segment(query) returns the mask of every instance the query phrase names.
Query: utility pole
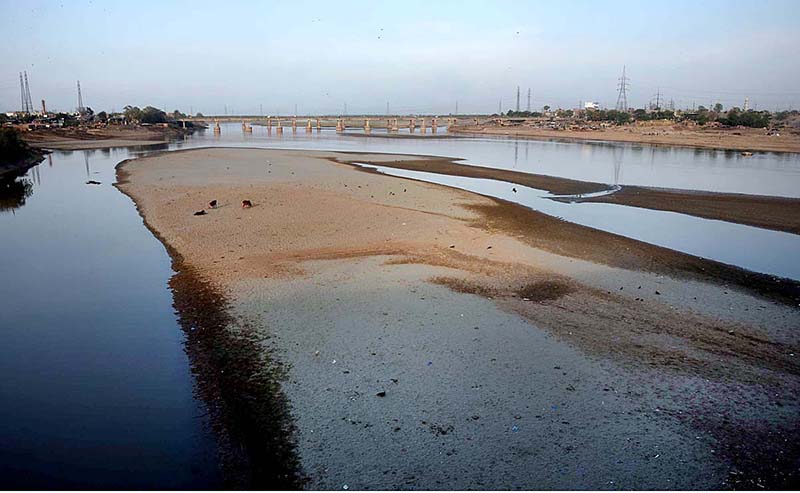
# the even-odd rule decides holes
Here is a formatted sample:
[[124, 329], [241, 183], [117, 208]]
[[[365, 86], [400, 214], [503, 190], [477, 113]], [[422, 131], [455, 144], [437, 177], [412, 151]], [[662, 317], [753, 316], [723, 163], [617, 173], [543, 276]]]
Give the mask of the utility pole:
[[347, 116], [347, 105], [345, 101], [344, 106], [344, 116]]
[[294, 109], [294, 115], [296, 118], [297, 114], [297, 105], [295, 102]]
[[390, 113], [390, 105], [388, 101], [387, 100], [386, 107], [386, 115], [388, 116]]
[[617, 80], [619, 80], [618, 87], [618, 97], [616, 105], [616, 109], [619, 111], [628, 111], [627, 93], [629, 86], [628, 82], [630, 79], [626, 77], [626, 68], [627, 67], [623, 66], [622, 76]]
[[532, 89], [528, 88], [527, 95], [527, 105], [526, 110], [529, 114], [531, 110], [531, 90]]
[[502, 117], [502, 99], [500, 99], [498, 105], [498, 115], [501, 115]]
[[260, 104], [260, 116], [264, 117], [263, 116], [263, 104]]
[[520, 111], [520, 88], [521, 87], [517, 86], [516, 91], [516, 100], [515, 111], [518, 112]]
[[458, 115], [458, 100], [456, 100], [455, 103], [455, 115]]

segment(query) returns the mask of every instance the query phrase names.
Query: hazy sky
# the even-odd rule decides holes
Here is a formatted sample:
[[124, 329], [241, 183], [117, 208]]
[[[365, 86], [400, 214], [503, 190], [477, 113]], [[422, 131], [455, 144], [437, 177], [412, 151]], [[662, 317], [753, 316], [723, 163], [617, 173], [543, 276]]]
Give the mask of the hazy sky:
[[345, 102], [349, 112], [384, 112], [388, 100], [392, 111], [449, 113], [458, 101], [460, 112], [494, 112], [501, 97], [504, 111], [513, 107], [517, 84], [522, 87], [521, 106], [525, 110], [527, 88], [532, 90], [532, 106], [575, 107], [579, 101], [593, 100], [614, 107], [617, 81], [624, 64], [630, 78], [629, 103], [641, 108], [659, 91], [681, 107], [718, 102], [741, 106], [746, 95], [757, 108], [800, 107], [800, 1], [647, 1], [481, 2], [424, 0], [352, 2], [346, 0], [317, 2], [285, 1], [70, 1], [0, 0], [0, 110], [20, 109], [19, 72], [27, 70], [34, 104], [45, 98], [49, 108], [67, 110], [76, 107], [76, 80], [80, 80], [85, 104], [99, 112], [131, 104], [214, 114], [227, 112], [265, 114], [305, 112], [341, 113]]

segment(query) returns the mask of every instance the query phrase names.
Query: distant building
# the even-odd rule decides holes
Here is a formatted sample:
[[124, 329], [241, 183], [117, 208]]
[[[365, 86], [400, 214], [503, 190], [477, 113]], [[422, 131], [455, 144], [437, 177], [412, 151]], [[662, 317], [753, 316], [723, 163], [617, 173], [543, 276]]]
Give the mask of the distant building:
[[584, 104], [584, 109], [587, 110], [599, 110], [601, 105], [597, 102], [587, 102], [585, 103]]

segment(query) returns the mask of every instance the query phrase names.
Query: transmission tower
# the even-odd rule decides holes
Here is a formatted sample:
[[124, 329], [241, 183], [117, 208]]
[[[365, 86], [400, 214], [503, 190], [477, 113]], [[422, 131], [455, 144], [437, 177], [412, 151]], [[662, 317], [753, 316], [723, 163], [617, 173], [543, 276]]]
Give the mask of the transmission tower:
[[521, 87], [517, 86], [516, 93], [516, 102], [515, 111], [518, 112], [520, 111], [520, 88]]
[[624, 65], [622, 75], [619, 79], [618, 88], [618, 97], [616, 105], [616, 109], [619, 111], [628, 111], [627, 92], [629, 88], [629, 84], [628, 82], [630, 79], [626, 77], [626, 68]]
[[20, 110], [23, 114], [25, 111], [25, 88], [23, 80], [23, 76], [22, 72], [19, 73], [20, 87]]
[[78, 105], [77, 109], [79, 113], [80, 113], [84, 112], [85, 108], [83, 102], [81, 90], [80, 82], [78, 79], [77, 84], [77, 91]]
[[660, 89], [658, 89], [657, 93], [655, 96], [656, 100], [655, 105], [653, 109], [657, 110], [658, 111], [661, 109], [660, 104], [661, 100], [661, 96]]
[[528, 88], [527, 95], [527, 104], [526, 111], [529, 112], [531, 111], [531, 90], [532, 89]]
[[21, 105], [21, 112], [28, 114], [32, 113], [34, 109], [31, 98], [27, 75], [27, 71], [20, 74], [20, 83]]

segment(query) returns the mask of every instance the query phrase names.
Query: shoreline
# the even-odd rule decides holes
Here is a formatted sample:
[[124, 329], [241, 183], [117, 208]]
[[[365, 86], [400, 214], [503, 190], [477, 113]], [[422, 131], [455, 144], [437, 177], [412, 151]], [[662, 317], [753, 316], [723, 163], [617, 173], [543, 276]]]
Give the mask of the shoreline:
[[110, 126], [101, 128], [62, 128], [33, 130], [21, 133], [23, 138], [31, 147], [58, 150], [83, 150], [151, 145], [168, 143], [176, 137], [192, 132], [193, 130], [177, 128], [148, 126], [149, 127], [120, 127]]
[[[287, 404], [278, 384], [284, 373], [279, 364], [260, 354], [258, 336], [243, 326], [236, 334], [227, 329], [236, 324], [229, 313], [230, 302], [222, 291], [194, 268], [184, 257], [148, 220], [134, 196], [124, 189], [129, 177], [123, 166], [138, 158], [129, 158], [115, 165], [117, 181], [112, 185], [130, 199], [142, 219], [143, 225], [161, 242], [170, 258], [174, 274], [169, 282], [179, 323], [186, 338], [186, 347], [195, 381], [194, 387], [207, 408], [219, 445], [220, 470], [229, 489], [299, 489], [303, 483], [291, 439], [293, 425], [288, 414]], [[229, 370], [225, 376], [222, 368]]]
[[[486, 136], [506, 136], [525, 139], [562, 141], [567, 142], [610, 142], [670, 147], [675, 147], [742, 152], [800, 153], [800, 137], [781, 137], [777, 138], [756, 134], [748, 136], [734, 135], [730, 132], [713, 135], [700, 131], [684, 130], [683, 133], [649, 135], [637, 132], [614, 129], [598, 131], [552, 130], [526, 127], [463, 126], [451, 128], [450, 132], [457, 135]], [[663, 130], [658, 127], [646, 128], [650, 130]]]
[[[711, 382], [705, 405], [684, 401], [678, 408], [692, 407], [691, 420], [661, 421], [641, 415], [667, 444], [685, 435], [684, 425], [715, 437], [712, 446], [736, 468], [732, 476], [720, 479], [710, 457], [699, 459], [703, 473], [676, 484], [710, 486], [711, 476], [727, 485], [787, 485], [793, 480], [787, 464], [778, 461], [765, 468], [757, 457], [783, 458], [782, 439], [794, 443], [794, 432], [772, 427], [769, 444], [756, 451], [749, 448], [760, 431], [717, 421], [707, 407], [727, 406], [727, 393], [741, 394], [736, 409], [769, 414], [777, 424], [794, 422], [749, 396], [761, 385], [796, 387], [799, 370], [784, 352], [798, 343], [792, 327], [796, 308], [768, 303], [758, 314], [762, 299], [723, 290], [724, 286], [664, 278], [650, 272], [644, 259], [658, 251], [630, 252], [616, 268], [565, 258], [587, 259], [583, 243], [563, 257], [531, 245], [530, 236], [550, 236], [551, 250], [572, 243], [586, 231], [561, 232], [567, 224], [554, 219], [521, 242], [520, 236], [541, 217], [518, 220], [520, 207], [448, 188], [356, 170], [331, 161], [365, 158], [341, 153], [214, 148], [182, 151], [126, 161], [118, 165], [118, 188], [133, 199], [148, 228], [164, 243], [172, 257], [218, 295], [209, 297], [191, 282], [185, 291], [176, 290], [176, 308], [189, 325], [211, 307], [226, 315], [216, 320], [229, 328], [208, 334], [213, 347], [228, 347], [229, 336], [248, 326], [267, 342], [260, 357], [275, 357], [289, 366], [280, 386], [287, 392], [296, 429], [287, 440], [296, 445], [302, 470], [315, 488], [339, 488], [343, 477], [356, 487], [434, 486], [432, 472], [416, 472], [411, 481], [358, 470], [359, 462], [348, 459], [351, 450], [401, 473], [406, 460], [424, 460], [424, 451], [448, 443], [455, 447], [447, 462], [471, 482], [463, 483], [442, 477], [439, 486], [479, 487], [471, 460], [484, 461], [499, 436], [480, 431], [488, 416], [454, 426], [475, 435], [481, 446], [456, 445], [446, 424], [431, 425], [432, 433], [420, 435], [408, 430], [383, 437], [389, 459], [366, 450], [382, 432], [376, 427], [400, 404], [387, 397], [386, 406], [374, 406], [368, 392], [356, 413], [347, 371], [337, 377], [319, 366], [328, 354], [346, 350], [334, 344], [340, 338], [372, 342], [384, 356], [375, 367], [360, 367], [364, 356], [339, 354], [336, 358], [369, 381], [389, 363], [403, 374], [398, 383], [387, 382], [390, 392], [402, 392], [406, 382], [424, 396], [435, 390], [438, 378], [418, 376], [403, 358], [393, 363], [389, 351], [407, 351], [409, 342], [380, 338], [412, 329], [415, 322], [394, 322], [391, 332], [331, 332], [306, 341], [303, 327], [327, 326], [348, 315], [329, 312], [343, 302], [360, 306], [362, 282], [379, 283], [367, 306], [382, 306], [402, 299], [383, 291], [384, 276], [399, 271], [398, 286], [414, 286], [413, 291], [439, 285], [444, 289], [407, 301], [441, 325], [459, 313], [439, 314], [446, 305], [465, 311], [479, 298], [502, 309], [483, 322], [524, 323], [512, 347], [526, 347], [522, 341], [543, 330], [555, 337], [549, 344], [556, 353], [574, 346], [626, 371], [612, 370], [614, 385], [636, 394], [664, 379], [673, 383], [699, 375]], [[643, 471], [656, 466], [639, 487], [667, 484], [683, 466], [636, 463]], [[575, 352], [563, 355], [590, 380], [604, 373]], [[219, 208], [201, 219], [190, 215], [212, 195], [223, 199]], [[304, 321], [305, 303], [330, 295], [330, 302], [306, 313], [321, 311], [318, 322]], [[509, 471], [505, 477], [488, 475], [489, 485], [531, 486]], [[447, 347], [431, 341], [428, 357], [447, 366]], [[680, 268], [699, 281], [715, 273], [702, 273], [708, 264], [688, 264]], [[253, 197], [255, 208], [243, 211], [223, 197]], [[456, 330], [446, 346], [467, 344], [473, 331]], [[506, 459], [519, 470], [528, 463], [528, 455], [513, 454]], [[642, 247], [617, 238], [609, 253]], [[535, 366], [524, 373], [546, 369], [523, 355], [515, 364]], [[625, 379], [631, 371], [660, 374], [632, 382]], [[798, 403], [787, 395], [780, 412], [791, 412]], [[569, 418], [587, 424], [597, 418], [590, 412]], [[558, 433], [556, 422], [537, 425], [552, 436]], [[412, 440], [414, 448], [393, 449], [392, 442]], [[358, 270], [364, 261], [387, 257], [387, 261]], [[617, 435], [613, 424], [606, 423], [610, 436], [592, 439], [599, 443]], [[218, 370], [236, 362], [222, 359], [211, 363]], [[471, 378], [491, 378], [493, 365]], [[662, 332], [683, 343], [664, 345]], [[609, 283], [622, 282], [628, 287], [612, 293]], [[557, 449], [549, 460], [571, 460]], [[316, 408], [316, 403], [332, 401], [336, 409]], [[481, 332], [489, 341], [507, 332]], [[337, 452], [336, 436], [344, 439], [348, 447]], [[425, 302], [442, 296], [453, 297], [449, 303]], [[490, 407], [479, 414], [492, 416], [503, 409]], [[583, 436], [588, 428], [582, 424], [570, 429]], [[365, 155], [374, 162], [397, 157]], [[261, 412], [258, 404], [238, 418]], [[648, 292], [636, 290], [636, 283], [650, 285]], [[720, 383], [728, 389], [720, 394], [712, 388]], [[522, 412], [521, 429], [532, 415]], [[552, 477], [541, 484], [564, 485]], [[755, 320], [771, 321], [771, 326], [759, 327]], [[487, 365], [479, 355], [471, 365]], [[604, 274], [597, 279], [587, 273], [598, 270]], [[734, 313], [725, 307], [736, 298]], [[349, 280], [354, 268], [363, 273]], [[404, 319], [415, 311], [397, 312]], [[356, 316], [367, 308], [348, 310]], [[274, 298], [285, 291], [290, 299]], [[735, 424], [744, 417], [731, 415]], [[401, 427], [414, 426], [400, 419]]]
[[[622, 185], [620, 191], [597, 197], [552, 198], [559, 201], [610, 203], [626, 206], [673, 212], [796, 234], [800, 234], [800, 199], [795, 198], [685, 190], [665, 189], [650, 187]], [[373, 162], [362, 160], [339, 161], [351, 164], [356, 162], [408, 170], [475, 178], [500, 180], [546, 191], [555, 195], [574, 195], [585, 194], [607, 189], [610, 185], [604, 184], [479, 166], [459, 164], [457, 158], [423, 157], [415, 160], [381, 161]]]
[[34, 148], [33, 148], [31, 150], [31, 155], [27, 158], [11, 164], [0, 165], [0, 179], [12, 179], [23, 175], [31, 168], [41, 163], [49, 152]]

